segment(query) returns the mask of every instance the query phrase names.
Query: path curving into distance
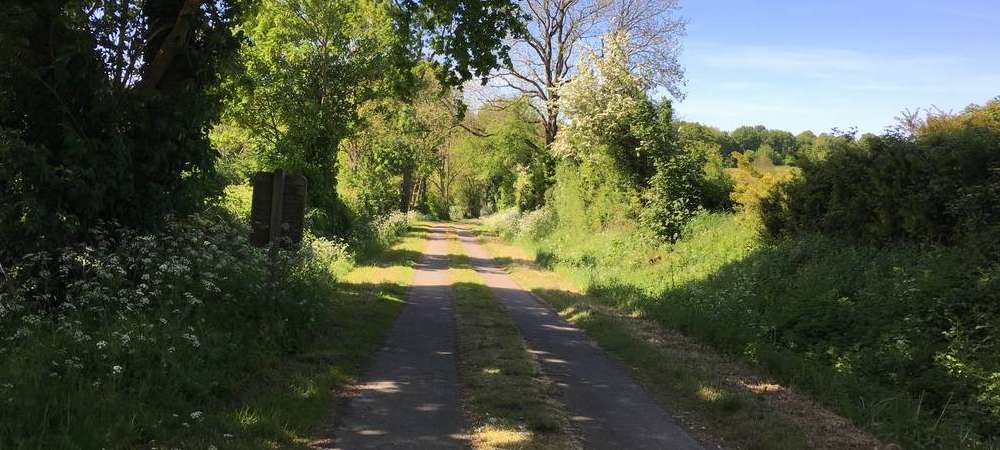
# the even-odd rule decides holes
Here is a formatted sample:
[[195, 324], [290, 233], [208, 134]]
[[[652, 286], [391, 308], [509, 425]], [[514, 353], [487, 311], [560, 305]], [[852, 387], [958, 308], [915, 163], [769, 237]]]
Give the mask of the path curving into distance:
[[[450, 299], [451, 289], [448, 267], [448, 239], [452, 226], [432, 225], [425, 251], [417, 263], [405, 306], [389, 332], [386, 342], [357, 386], [334, 434], [334, 447], [323, 446], [318, 448], [344, 450], [377, 449], [456, 449], [469, 447], [461, 405], [461, 391], [455, 352], [456, 344], [455, 313]], [[563, 319], [531, 293], [523, 289], [491, 257], [468, 229], [458, 225], [460, 240], [472, 266], [510, 314], [530, 350], [537, 358], [545, 374], [559, 386], [559, 398], [565, 406], [584, 450], [704, 450], [632, 377], [625, 366], [605, 353], [580, 330]]]

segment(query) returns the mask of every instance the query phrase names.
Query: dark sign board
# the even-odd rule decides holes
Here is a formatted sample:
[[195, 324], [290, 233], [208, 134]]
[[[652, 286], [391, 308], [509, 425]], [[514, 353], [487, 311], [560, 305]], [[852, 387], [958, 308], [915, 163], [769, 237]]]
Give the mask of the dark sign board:
[[266, 246], [270, 243], [275, 243], [285, 248], [297, 247], [302, 240], [307, 189], [306, 177], [287, 174], [280, 170], [273, 172], [258, 172], [254, 177], [251, 210], [251, 244], [260, 247]]

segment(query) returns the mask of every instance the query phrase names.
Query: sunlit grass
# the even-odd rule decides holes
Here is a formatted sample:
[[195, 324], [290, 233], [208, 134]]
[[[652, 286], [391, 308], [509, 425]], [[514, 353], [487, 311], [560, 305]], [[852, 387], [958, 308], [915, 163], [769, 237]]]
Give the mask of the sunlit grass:
[[527, 431], [513, 429], [492, 425], [478, 427], [474, 432], [473, 442], [476, 449], [511, 449], [526, 448], [527, 444], [532, 438], [532, 433]]
[[528, 351], [515, 325], [502, 305], [493, 298], [493, 294], [471, 267], [460, 242], [452, 235], [449, 244], [452, 290], [457, 316], [461, 376], [467, 409], [474, 425], [471, 431], [473, 447], [477, 449], [537, 449], [548, 450], [577, 448], [577, 444], [566, 429], [567, 421], [561, 405], [552, 399], [553, 387], [541, 374], [537, 365]]

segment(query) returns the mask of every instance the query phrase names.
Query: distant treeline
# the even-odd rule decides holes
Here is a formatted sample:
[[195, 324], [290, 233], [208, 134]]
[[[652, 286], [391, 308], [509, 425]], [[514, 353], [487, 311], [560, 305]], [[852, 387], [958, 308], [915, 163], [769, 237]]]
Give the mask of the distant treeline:
[[679, 122], [678, 126], [682, 134], [692, 139], [717, 144], [723, 157], [728, 157], [735, 152], [752, 152], [757, 156], [766, 156], [776, 164], [784, 164], [795, 165], [797, 161], [806, 158], [817, 160], [825, 158], [834, 148], [852, 141], [856, 136], [855, 131], [843, 131], [835, 130], [817, 135], [812, 131], [804, 131], [796, 135], [788, 131], [768, 128], [762, 125], [750, 126], [742, 126], [731, 131], [726, 131], [696, 122]]

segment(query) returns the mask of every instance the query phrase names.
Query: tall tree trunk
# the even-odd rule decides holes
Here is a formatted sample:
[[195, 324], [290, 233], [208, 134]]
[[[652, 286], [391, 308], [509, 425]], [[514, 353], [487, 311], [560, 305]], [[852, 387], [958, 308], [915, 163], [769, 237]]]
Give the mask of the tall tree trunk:
[[[558, 106], [553, 102], [546, 106], [546, 117], [543, 118], [544, 132], [544, 142], [546, 150], [551, 150], [558, 131], [558, 125], [559, 113]], [[551, 94], [554, 96], [557, 94]]]
[[187, 45], [190, 32], [197, 19], [197, 15], [201, 14], [200, 8], [208, 0], [186, 0], [182, 3], [174, 5], [162, 1], [152, 5], [147, 4], [145, 8], [149, 23], [149, 34], [145, 56], [147, 63], [144, 72], [143, 77], [138, 86], [140, 91], [149, 92], [156, 91], [163, 82], [178, 56], [182, 53]]
[[420, 211], [425, 213], [429, 212], [428, 203], [428, 184], [426, 175], [420, 178], [419, 185], [419, 193], [417, 196], [417, 206]]
[[413, 196], [414, 182], [412, 169], [408, 168], [403, 171], [400, 192], [401, 193], [400, 200], [400, 210], [405, 213], [408, 212], [410, 207]]

